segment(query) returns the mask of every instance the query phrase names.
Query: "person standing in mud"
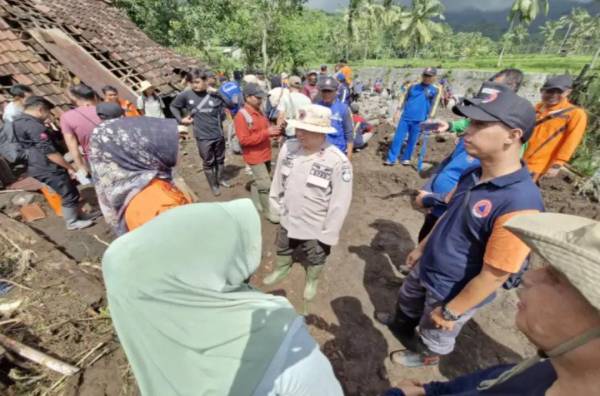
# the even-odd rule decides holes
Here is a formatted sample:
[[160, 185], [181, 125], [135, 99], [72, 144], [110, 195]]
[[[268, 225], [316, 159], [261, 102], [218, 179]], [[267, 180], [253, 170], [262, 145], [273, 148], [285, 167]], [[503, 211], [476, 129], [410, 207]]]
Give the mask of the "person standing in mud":
[[512, 218], [524, 214], [542, 212], [544, 208], [541, 193], [529, 175], [529, 170], [520, 160], [521, 147], [531, 136], [535, 123], [535, 110], [527, 100], [518, 96], [507, 85], [490, 83], [476, 98], [465, 99], [464, 104], [454, 108], [457, 113], [472, 120], [464, 139], [467, 152], [480, 160], [481, 166], [461, 178], [448, 203], [448, 209], [429, 234], [407, 257], [406, 264], [413, 269], [402, 284], [396, 306], [396, 313], [376, 312], [375, 318], [388, 326], [395, 336], [404, 343], [408, 350], [395, 351], [390, 355], [392, 362], [409, 367], [420, 367], [439, 364], [440, 356], [452, 353], [460, 330], [480, 308], [493, 300], [496, 290], [504, 285], [518, 283], [519, 273], [531, 250], [503, 226]]
[[[170, 105], [170, 109], [176, 120], [183, 125], [193, 125], [194, 134], [200, 155], [203, 161], [203, 169], [213, 195], [217, 196], [221, 195], [220, 187], [230, 188], [230, 185], [224, 179], [224, 169], [226, 145], [223, 128], [223, 122], [226, 116], [225, 109], [236, 105], [228, 102], [226, 98], [210, 87], [209, 82], [214, 76], [211, 71], [196, 69], [191, 72], [192, 78], [192, 90], [185, 90], [176, 97]], [[189, 115], [183, 116], [183, 111], [187, 111]]]
[[277, 257], [274, 271], [263, 280], [266, 285], [272, 285], [284, 279], [289, 273], [295, 260], [306, 266], [306, 282], [303, 295], [305, 302], [311, 301], [317, 293], [318, 279], [324, 267], [332, 246], [338, 244], [339, 234], [350, 206], [352, 195], [352, 165], [346, 156], [334, 145], [327, 141], [327, 135], [337, 132], [332, 125], [332, 113], [330, 109], [319, 105], [309, 105], [299, 110], [297, 119], [287, 121], [288, 125], [296, 130], [297, 139], [287, 140], [280, 152], [270, 194], [271, 210], [279, 214], [280, 226], [277, 235]]

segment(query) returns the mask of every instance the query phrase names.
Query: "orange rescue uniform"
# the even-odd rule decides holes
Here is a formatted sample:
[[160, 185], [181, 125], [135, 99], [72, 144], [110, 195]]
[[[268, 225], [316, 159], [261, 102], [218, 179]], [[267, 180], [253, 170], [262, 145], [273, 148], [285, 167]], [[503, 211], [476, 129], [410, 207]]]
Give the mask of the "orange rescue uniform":
[[185, 205], [191, 203], [191, 200], [186, 197], [181, 191], [168, 181], [160, 179], [155, 179], [132, 199], [125, 212], [125, 220], [128, 230], [131, 231], [141, 226], [163, 212], [175, 207]]
[[350, 86], [352, 83], [352, 79], [353, 81], [352, 75], [353, 73], [351, 68], [347, 65], [344, 65], [340, 70], [340, 71], [345, 77], [346, 81]]
[[137, 117], [141, 115], [140, 113], [134, 104], [129, 101], [125, 99], [119, 99], [119, 104], [123, 110], [126, 117]]
[[[525, 152], [523, 158], [536, 181], [542, 176], [554, 165], [563, 165], [569, 161], [583, 138], [587, 124], [587, 115], [582, 108], [576, 107], [575, 109], [558, 115], [541, 123], [536, 127]], [[536, 118], [539, 122], [552, 114], [574, 106], [567, 99], [563, 99], [559, 104], [547, 108], [542, 102], [536, 106]], [[559, 132], [564, 127], [564, 132], [560, 133], [550, 140], [550, 138]]]

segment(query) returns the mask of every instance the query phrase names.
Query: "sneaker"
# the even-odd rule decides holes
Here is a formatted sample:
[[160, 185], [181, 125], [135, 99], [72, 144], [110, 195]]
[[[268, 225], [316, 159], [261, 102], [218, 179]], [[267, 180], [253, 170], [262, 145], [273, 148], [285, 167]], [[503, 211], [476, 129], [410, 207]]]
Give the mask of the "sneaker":
[[394, 166], [394, 163], [391, 162], [386, 160], [386, 161], [383, 162], [383, 165], [386, 166]]
[[72, 222], [67, 225], [67, 230], [71, 231], [84, 229], [90, 227], [95, 224], [94, 223], [94, 222], [90, 220], [77, 220], [73, 222]]
[[411, 165], [411, 161], [409, 160], [405, 160], [401, 161], [401, 164], [404, 166], [409, 166]]
[[386, 326], [390, 326], [393, 322], [394, 320], [394, 316], [392, 313], [384, 311], [375, 311], [374, 316], [377, 322], [378, 322]]
[[390, 360], [395, 364], [401, 365], [408, 368], [418, 368], [431, 366], [435, 366], [439, 364], [440, 357], [437, 355], [430, 355], [419, 353], [412, 352], [408, 350], [400, 350], [390, 353]]

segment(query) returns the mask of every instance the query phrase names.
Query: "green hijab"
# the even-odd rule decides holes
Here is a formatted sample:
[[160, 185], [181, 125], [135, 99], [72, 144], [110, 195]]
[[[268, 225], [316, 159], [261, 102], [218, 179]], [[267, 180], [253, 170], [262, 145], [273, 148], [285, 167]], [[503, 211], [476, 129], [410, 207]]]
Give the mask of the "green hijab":
[[183, 206], [167, 211], [143, 226], [115, 240], [103, 256], [103, 270], [111, 316], [143, 395], [225, 395], [236, 396], [251, 395], [261, 380], [293, 321], [298, 317], [290, 303], [284, 298], [265, 294], [244, 283], [258, 268], [261, 258], [261, 236], [260, 219], [250, 200], [244, 199], [225, 203], [202, 203]]

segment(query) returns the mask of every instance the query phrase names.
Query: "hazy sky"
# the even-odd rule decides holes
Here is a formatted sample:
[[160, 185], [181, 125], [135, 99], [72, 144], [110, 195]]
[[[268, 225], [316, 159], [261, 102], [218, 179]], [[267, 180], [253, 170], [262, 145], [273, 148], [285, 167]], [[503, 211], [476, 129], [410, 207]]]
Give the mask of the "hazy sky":
[[[447, 10], [451, 10], [453, 11], [465, 8], [477, 8], [483, 10], [495, 11], [509, 8], [513, 2], [513, 0], [496, 0], [492, 1], [472, 0], [441, 0], [445, 5]], [[325, 10], [332, 11], [347, 5], [348, 0], [309, 0], [308, 4], [310, 7], [323, 9]], [[396, 3], [406, 4], [410, 4], [410, 0], [401, 0]], [[575, 0], [584, 3], [591, 1], [592, 0]]]

